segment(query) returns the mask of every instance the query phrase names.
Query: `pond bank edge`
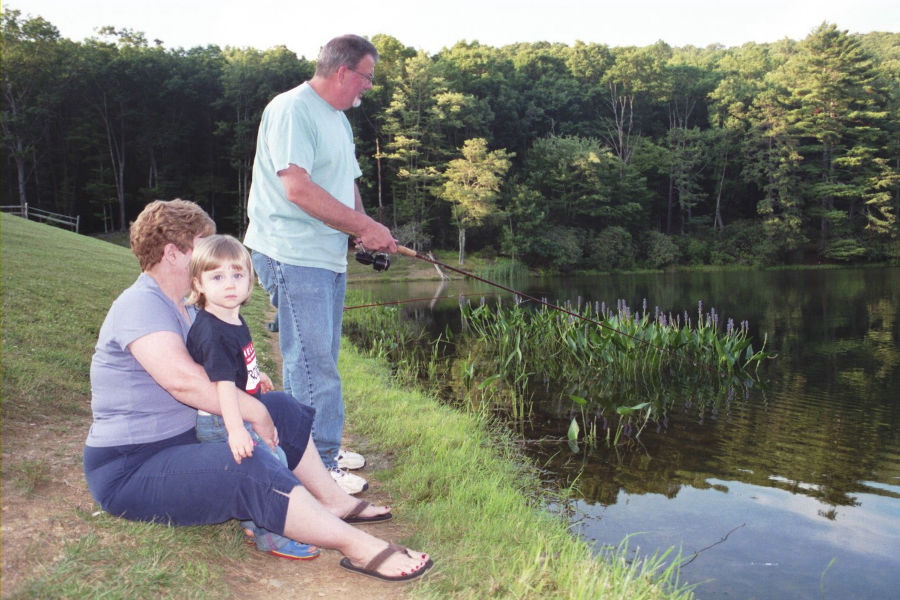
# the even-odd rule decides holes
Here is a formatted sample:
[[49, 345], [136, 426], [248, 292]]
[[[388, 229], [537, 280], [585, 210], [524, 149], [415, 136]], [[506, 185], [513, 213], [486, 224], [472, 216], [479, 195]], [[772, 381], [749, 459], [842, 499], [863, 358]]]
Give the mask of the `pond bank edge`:
[[[447, 407], [421, 390], [404, 388], [392, 381], [388, 364], [365, 356], [344, 337], [339, 368], [342, 374], [348, 431], [367, 439], [371, 448], [389, 457], [391, 468], [371, 474], [380, 481], [403, 519], [412, 525], [413, 536], [404, 543], [427, 550], [436, 560], [436, 571], [415, 588], [413, 597], [434, 598], [534, 597], [549, 594], [555, 598], [691, 598], [692, 592], [678, 583], [676, 571], [666, 570], [652, 557], [639, 562], [623, 548], [604, 559], [594, 557], [588, 544], [570, 534], [564, 521], [541, 508], [550, 498], [540, 493], [536, 473], [512, 447], [480, 417]], [[610, 546], [617, 547], [622, 540], [608, 540]]]

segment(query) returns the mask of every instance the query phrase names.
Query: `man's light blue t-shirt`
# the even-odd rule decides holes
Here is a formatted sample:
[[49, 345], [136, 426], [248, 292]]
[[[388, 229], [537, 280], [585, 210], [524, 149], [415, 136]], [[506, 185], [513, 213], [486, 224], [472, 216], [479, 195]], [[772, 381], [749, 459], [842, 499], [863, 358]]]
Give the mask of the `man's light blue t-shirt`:
[[281, 262], [292, 265], [321, 268], [341, 273], [346, 271], [347, 235], [331, 228], [306, 213], [288, 200], [278, 172], [293, 164], [306, 170], [314, 182], [351, 209], [355, 208], [354, 180], [361, 175], [356, 156], [351, 127], [343, 111], [335, 109], [317, 94], [307, 82], [274, 98], [265, 109], [259, 129], [248, 207], [249, 224], [244, 243], [249, 247]]

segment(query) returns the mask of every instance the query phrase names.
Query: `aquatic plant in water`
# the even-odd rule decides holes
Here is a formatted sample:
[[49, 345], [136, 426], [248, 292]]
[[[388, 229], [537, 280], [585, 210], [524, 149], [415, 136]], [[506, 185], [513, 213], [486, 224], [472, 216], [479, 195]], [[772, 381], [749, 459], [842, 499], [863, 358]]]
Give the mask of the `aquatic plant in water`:
[[567, 438], [575, 451], [579, 444], [617, 446], [637, 439], [648, 423], [664, 420], [667, 410], [678, 398], [701, 405], [729, 402], [755, 384], [758, 365], [771, 356], [765, 350], [765, 337], [761, 348], [754, 349], [746, 321], [736, 326], [730, 318], [722, 328], [715, 308], [705, 312], [700, 302], [696, 314], [649, 311], [645, 300], [641, 310], [634, 311], [621, 299], [614, 308], [598, 303], [567, 302], [564, 307], [579, 317], [542, 307], [536, 310], [516, 299], [513, 303], [460, 302], [463, 329], [458, 333], [444, 332], [436, 341], [428, 341], [423, 328], [403, 319], [395, 308], [381, 307], [345, 319], [345, 330], [372, 353], [387, 358], [402, 372], [427, 382], [459, 405], [480, 412], [505, 415], [508, 422], [521, 422], [530, 416], [534, 394], [566, 402], [570, 416]]
[[[615, 308], [578, 301], [563, 305], [582, 319], [543, 307], [533, 311], [516, 301], [511, 305], [465, 304], [461, 309], [469, 334], [467, 341], [468, 353], [479, 355], [485, 373], [530, 372], [538, 377], [546, 391], [555, 388], [575, 405], [567, 436], [572, 446], [579, 438], [590, 446], [599, 442], [617, 446], [622, 438], [636, 439], [649, 421], [663, 418], [667, 409], [676, 398], [690, 397], [706, 403], [726, 401], [755, 384], [758, 365], [770, 356], [763, 347], [754, 350], [747, 322], [736, 327], [730, 319], [722, 329], [715, 308], [705, 313], [701, 302], [695, 317], [686, 312], [677, 315], [656, 310], [648, 312], [646, 300], [640, 311], [634, 311], [621, 299]], [[528, 388], [528, 382], [519, 381], [518, 388]]]

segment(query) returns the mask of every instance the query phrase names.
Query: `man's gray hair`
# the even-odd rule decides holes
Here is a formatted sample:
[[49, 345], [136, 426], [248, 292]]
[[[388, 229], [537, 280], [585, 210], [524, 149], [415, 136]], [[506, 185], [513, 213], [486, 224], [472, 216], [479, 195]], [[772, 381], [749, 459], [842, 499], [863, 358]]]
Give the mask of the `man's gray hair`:
[[367, 55], [371, 55], [377, 63], [378, 57], [378, 51], [372, 43], [358, 35], [348, 34], [330, 40], [320, 51], [317, 61], [315, 75], [321, 77], [327, 77], [334, 73], [342, 64], [351, 69], [355, 69], [361, 60]]

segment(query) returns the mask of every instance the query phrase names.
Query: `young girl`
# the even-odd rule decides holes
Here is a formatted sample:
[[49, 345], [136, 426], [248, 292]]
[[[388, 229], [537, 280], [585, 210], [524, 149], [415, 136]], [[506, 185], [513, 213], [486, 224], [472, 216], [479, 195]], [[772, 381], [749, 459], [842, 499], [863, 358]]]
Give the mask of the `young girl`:
[[[187, 303], [196, 305], [199, 310], [187, 337], [187, 347], [193, 359], [204, 367], [211, 381], [215, 383], [222, 417], [198, 410], [196, 433], [200, 442], [227, 442], [237, 463], [252, 456], [256, 448], [271, 452], [282, 464], [287, 465], [285, 454], [279, 446], [272, 451], [242, 419], [238, 403], [238, 389], [257, 397], [274, 389], [270, 378], [259, 370], [249, 329], [240, 314], [240, 309], [249, 299], [254, 281], [254, 273], [249, 253], [239, 241], [228, 235], [211, 235], [198, 241], [194, 247], [190, 266], [191, 292]], [[257, 548], [270, 554], [295, 560], [315, 558], [320, 553], [317, 547], [297, 542], [257, 527], [251, 521], [241, 522], [255, 540]]]

